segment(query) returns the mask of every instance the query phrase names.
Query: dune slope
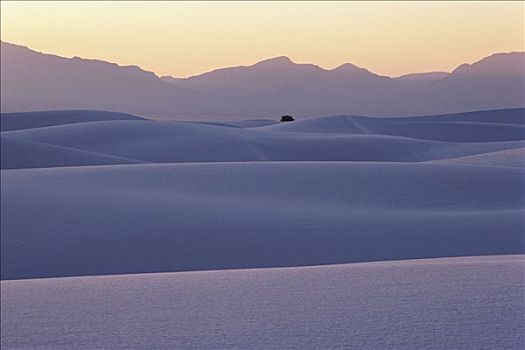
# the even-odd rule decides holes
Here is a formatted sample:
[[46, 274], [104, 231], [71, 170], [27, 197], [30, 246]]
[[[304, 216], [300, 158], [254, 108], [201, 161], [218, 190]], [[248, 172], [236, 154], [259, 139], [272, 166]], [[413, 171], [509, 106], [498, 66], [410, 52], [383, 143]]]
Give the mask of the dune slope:
[[2, 348], [49, 349], [145, 349], [328, 349], [425, 349], [429, 350], [454, 349], [473, 350], [520, 349], [525, 346], [522, 330], [525, 326], [525, 311], [523, 301], [525, 257], [521, 256], [493, 256], [403, 261], [295, 268], [220, 271], [9, 281], [2, 281]]
[[523, 253], [525, 248], [525, 185], [523, 168], [510, 168], [398, 163], [312, 162], [265, 162], [261, 163], [218, 163], [202, 164], [130, 165], [14, 170], [4, 170], [2, 174], [2, 226], [1, 265], [2, 279], [253, 267], [291, 266], [448, 256]]
[[[504, 117], [501, 122], [490, 121], [484, 112], [479, 121], [469, 115], [460, 115], [456, 121], [439, 121], [439, 117], [428, 117], [412, 121], [395, 121], [388, 119], [343, 116], [327, 117], [277, 124], [237, 122], [218, 123], [165, 122], [146, 120], [117, 120], [89, 121], [3, 132], [1, 137], [11, 142], [41, 144], [43, 150], [65, 148], [83, 153], [92, 153], [112, 159], [124, 159], [137, 163], [143, 162], [160, 163], [264, 161], [350, 161], [419, 162], [464, 157], [525, 147], [525, 126], [518, 123], [507, 123]], [[41, 156], [39, 151], [31, 152], [14, 149], [2, 154], [4, 168], [24, 168], [51, 167], [61, 165], [51, 158]], [[97, 165], [92, 162], [84, 162], [64, 161], [62, 165]], [[516, 122], [516, 112], [502, 115], [513, 117], [512, 122]], [[99, 164], [108, 164], [107, 160], [102, 159]], [[502, 113], [496, 111], [493, 120]], [[25, 162], [18, 162], [22, 156]]]
[[[524, 253], [525, 249], [525, 205], [523, 109], [401, 119], [371, 118], [351, 116], [324, 117], [287, 123], [271, 123], [267, 121], [199, 122], [164, 122], [116, 116], [112, 113], [95, 113], [101, 121], [75, 112], [20, 116], [19, 130], [2, 131], [1, 222], [1, 247], [2, 279], [254, 267], [292, 266], [451, 256]], [[56, 125], [39, 125], [42, 120], [53, 121]]]
[[49, 126], [92, 121], [127, 120], [142, 120], [142, 118], [128, 114], [123, 113], [88, 110], [77, 110], [73, 111], [66, 110], [62, 111], [42, 111], [32, 112], [10, 113], [2, 113], [0, 116], [1, 131], [9, 131]]
[[12, 139], [6, 136], [2, 136], [0, 149], [1, 153], [1, 169], [8, 169], [54, 167], [116, 164], [127, 164], [144, 163], [141, 161], [132, 159], [93, 152], [61, 146], [24, 140]]

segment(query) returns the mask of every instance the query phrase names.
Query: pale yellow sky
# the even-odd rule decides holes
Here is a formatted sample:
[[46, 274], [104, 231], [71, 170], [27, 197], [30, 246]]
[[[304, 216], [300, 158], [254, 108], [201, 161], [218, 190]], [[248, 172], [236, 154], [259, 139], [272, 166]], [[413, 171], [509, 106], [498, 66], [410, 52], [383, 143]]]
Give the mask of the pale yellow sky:
[[1, 1], [1, 40], [31, 47], [36, 50], [68, 57], [76, 56], [101, 59], [125, 65], [134, 64], [158, 74], [184, 77], [227, 66], [248, 65], [267, 58], [284, 55], [299, 63], [313, 63], [325, 68], [333, 68], [348, 61], [380, 74], [395, 76], [413, 72], [432, 71], [450, 71], [463, 62], [472, 62], [496, 52], [524, 51], [524, 2], [269, 2], [79, 2], [69, 1], [57, 2]]

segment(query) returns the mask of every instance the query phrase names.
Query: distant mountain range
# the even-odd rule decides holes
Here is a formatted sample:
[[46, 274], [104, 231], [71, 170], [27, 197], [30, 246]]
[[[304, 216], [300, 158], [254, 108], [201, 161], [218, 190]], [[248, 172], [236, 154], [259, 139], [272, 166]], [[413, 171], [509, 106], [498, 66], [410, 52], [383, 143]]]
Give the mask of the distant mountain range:
[[525, 52], [496, 53], [472, 64], [462, 64], [451, 73], [435, 72], [412, 74], [394, 78], [379, 75], [349, 63], [328, 71], [313, 64], [298, 64], [283, 56], [266, 60], [253, 65], [220, 69], [188, 78], [159, 77], [136, 66], [121, 66], [104, 61], [62, 57], [37, 52], [22, 46], [1, 42], [1, 112], [66, 109], [93, 109], [124, 112], [147, 116], [188, 118], [241, 117], [276, 117], [286, 113], [301, 117], [341, 114], [377, 116], [404, 116], [448, 113], [478, 110], [525, 107]]

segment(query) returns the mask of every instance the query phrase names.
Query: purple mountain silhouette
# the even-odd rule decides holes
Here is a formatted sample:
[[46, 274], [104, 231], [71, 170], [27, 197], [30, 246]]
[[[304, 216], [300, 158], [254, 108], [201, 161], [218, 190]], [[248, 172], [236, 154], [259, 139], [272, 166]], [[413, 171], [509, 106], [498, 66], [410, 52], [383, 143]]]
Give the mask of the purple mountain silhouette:
[[25, 47], [1, 42], [1, 112], [60, 109], [93, 109], [117, 111], [150, 116], [181, 117], [255, 117], [291, 114], [301, 117], [334, 114], [353, 114], [381, 116], [435, 114], [487, 109], [525, 107], [525, 53], [521, 52], [494, 54], [472, 64], [463, 64], [451, 73], [437, 72], [410, 74], [396, 78], [381, 76], [348, 62], [330, 71], [312, 64], [298, 64], [283, 56], [262, 61], [254, 65], [219, 69], [189, 78], [159, 77], [136, 66], [121, 66], [103, 61], [61, 57], [37, 52]]

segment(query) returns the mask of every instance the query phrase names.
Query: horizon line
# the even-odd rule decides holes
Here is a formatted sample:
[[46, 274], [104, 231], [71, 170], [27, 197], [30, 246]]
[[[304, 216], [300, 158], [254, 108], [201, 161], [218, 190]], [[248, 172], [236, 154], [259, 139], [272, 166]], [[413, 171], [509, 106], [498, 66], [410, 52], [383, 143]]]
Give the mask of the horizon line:
[[136, 67], [145, 72], [154, 74], [159, 79], [165, 78], [180, 79], [182, 80], [200, 76], [206, 74], [221, 70], [252, 67], [258, 64], [269, 61], [280, 59], [285, 59], [295, 65], [311, 65], [325, 71], [334, 71], [346, 65], [350, 65], [359, 69], [365, 70], [370, 73], [377, 76], [394, 79], [400, 78], [412, 75], [425, 74], [433, 74], [440, 73], [451, 74], [459, 67], [466, 64], [470, 65], [492, 56], [500, 54], [513, 54], [518, 53], [525, 54], [525, 51], [494, 52], [486, 56], [484, 56], [472, 62], [467, 62], [459, 63], [452, 71], [438, 70], [411, 72], [396, 76], [389, 76], [376, 73], [367, 68], [356, 65], [351, 62], [346, 62], [333, 68], [326, 68], [314, 63], [308, 62], [295, 62], [287, 55], [280, 55], [267, 58], [248, 64], [242, 65], [218, 67], [198, 74], [180, 77], [172, 75], [161, 75], [156, 72], [149, 70], [143, 68], [137, 64], [126, 65], [100, 58], [92, 58], [76, 56], [72, 56], [70, 57], [48, 52], [38, 51], [26, 45], [11, 42], [0, 39], [0, 43], [21, 47], [40, 54], [54, 56], [66, 59], [75, 59], [75, 58], [88, 61], [97, 61], [116, 65], [119, 67]]

